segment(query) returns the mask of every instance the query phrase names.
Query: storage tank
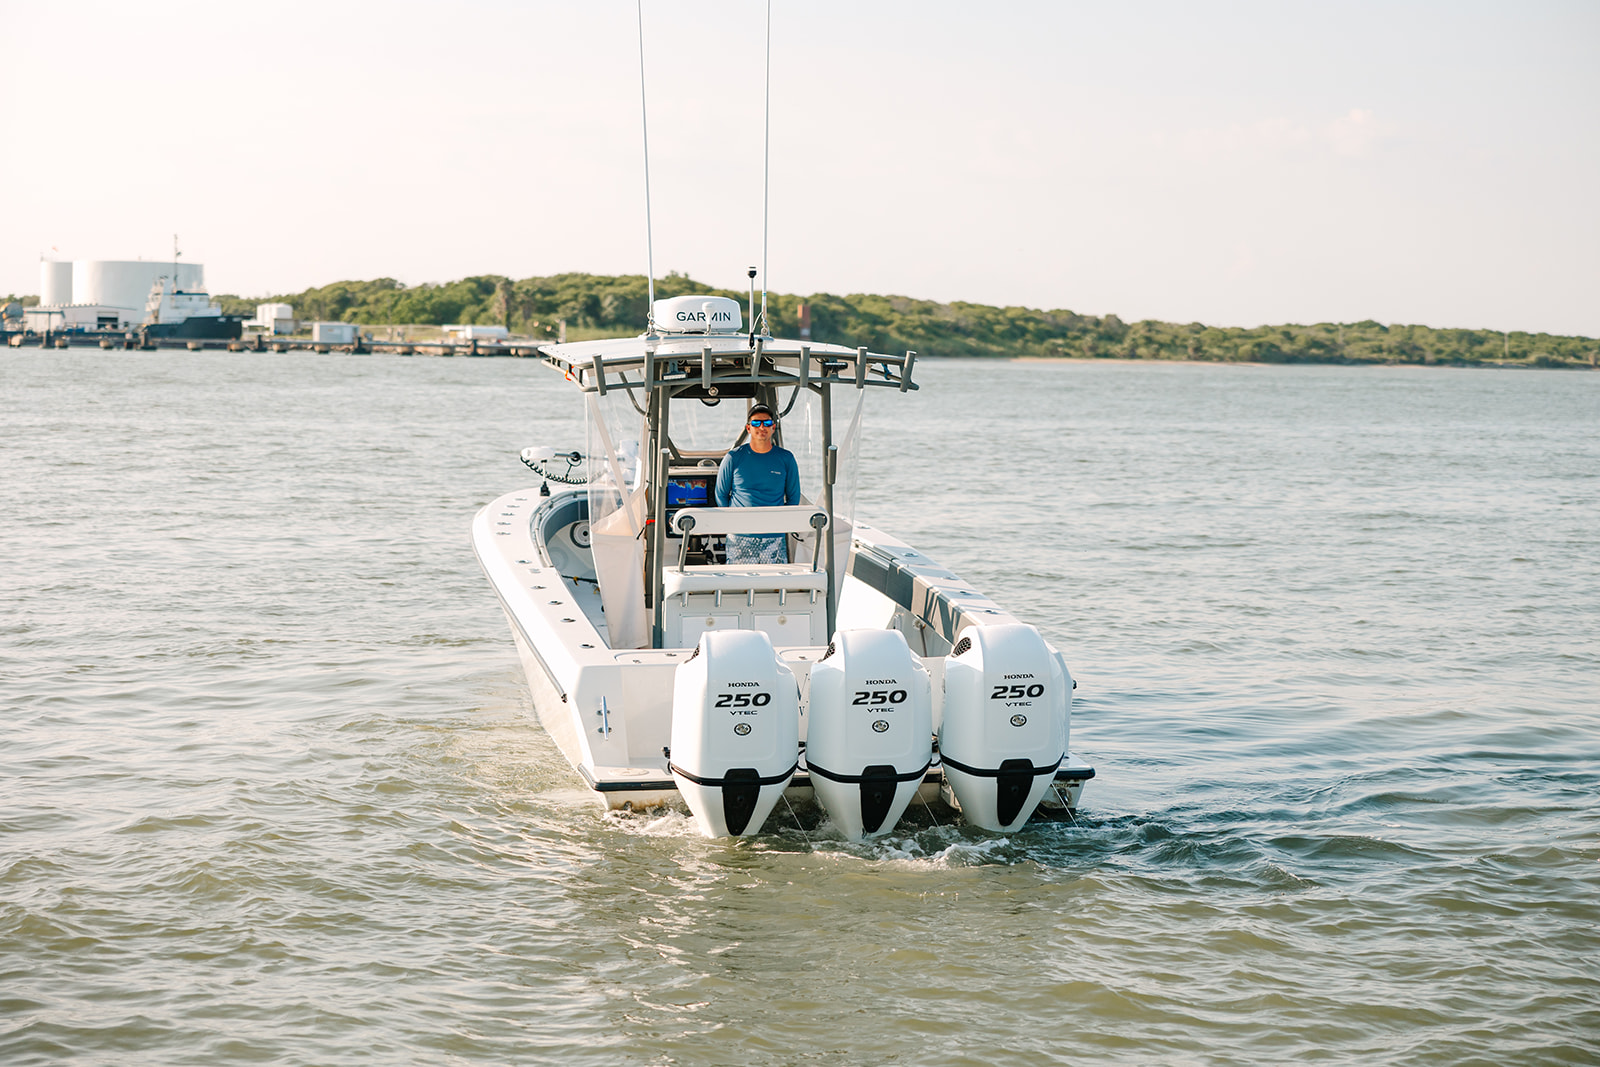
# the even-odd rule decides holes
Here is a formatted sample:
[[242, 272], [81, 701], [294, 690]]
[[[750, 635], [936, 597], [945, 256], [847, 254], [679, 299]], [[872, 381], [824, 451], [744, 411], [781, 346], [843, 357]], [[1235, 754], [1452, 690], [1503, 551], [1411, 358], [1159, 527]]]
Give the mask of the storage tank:
[[293, 307], [286, 303], [265, 303], [257, 305], [255, 324], [273, 334], [289, 334], [294, 332]]
[[[160, 276], [173, 277], [175, 265], [169, 261], [124, 261], [79, 260], [72, 262], [72, 303], [97, 304], [136, 310], [142, 315], [151, 287]], [[195, 263], [179, 263], [176, 268], [176, 288], [186, 291], [204, 290], [203, 265]]]
[[67, 261], [40, 260], [40, 304], [50, 306], [73, 303], [73, 262]]

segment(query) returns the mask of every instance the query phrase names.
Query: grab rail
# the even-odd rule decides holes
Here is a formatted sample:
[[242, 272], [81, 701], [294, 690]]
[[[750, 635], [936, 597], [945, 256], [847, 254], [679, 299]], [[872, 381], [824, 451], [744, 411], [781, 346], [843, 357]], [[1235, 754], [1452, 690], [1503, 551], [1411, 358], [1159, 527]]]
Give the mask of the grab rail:
[[682, 536], [678, 570], [682, 572], [685, 566], [690, 534], [778, 534], [803, 533], [813, 529], [817, 535], [813, 549], [812, 570], [817, 570], [822, 532], [827, 524], [827, 514], [823, 509], [808, 505], [771, 507], [683, 508], [677, 512], [672, 521], [673, 529]]

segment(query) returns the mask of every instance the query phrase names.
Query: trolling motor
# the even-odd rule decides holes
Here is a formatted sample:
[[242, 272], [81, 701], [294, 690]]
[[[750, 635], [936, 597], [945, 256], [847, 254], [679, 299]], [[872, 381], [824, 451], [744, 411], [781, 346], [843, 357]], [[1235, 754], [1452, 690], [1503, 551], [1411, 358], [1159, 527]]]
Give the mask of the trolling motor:
[[[519, 457], [525, 465], [543, 478], [570, 485], [586, 484], [588, 474], [580, 468], [586, 457], [578, 451], [559, 453], [549, 446], [531, 446], [522, 450]], [[550, 492], [547, 483], [541, 483], [540, 496], [549, 496]], [[558, 464], [565, 464], [559, 469]]]

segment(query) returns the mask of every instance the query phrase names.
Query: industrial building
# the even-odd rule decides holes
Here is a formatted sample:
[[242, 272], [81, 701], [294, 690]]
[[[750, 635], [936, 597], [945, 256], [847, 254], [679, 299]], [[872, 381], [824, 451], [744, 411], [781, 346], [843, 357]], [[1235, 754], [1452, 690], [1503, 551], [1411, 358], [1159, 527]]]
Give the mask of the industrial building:
[[285, 303], [264, 303], [257, 305], [255, 318], [244, 323], [245, 329], [258, 329], [270, 335], [278, 335], [293, 334], [296, 325], [292, 305]]
[[341, 322], [313, 322], [311, 326], [313, 343], [352, 344], [358, 340], [358, 328], [356, 324]]
[[137, 260], [133, 261], [93, 260], [40, 260], [40, 305], [25, 311], [26, 328], [38, 332], [72, 329], [126, 329], [141, 326], [146, 320], [146, 306], [152, 288], [159, 278], [168, 278], [175, 289], [187, 292], [205, 292], [203, 264]]
[[509, 336], [509, 331], [506, 327], [497, 325], [460, 324], [444, 325], [441, 329], [446, 336], [462, 340], [506, 340]]

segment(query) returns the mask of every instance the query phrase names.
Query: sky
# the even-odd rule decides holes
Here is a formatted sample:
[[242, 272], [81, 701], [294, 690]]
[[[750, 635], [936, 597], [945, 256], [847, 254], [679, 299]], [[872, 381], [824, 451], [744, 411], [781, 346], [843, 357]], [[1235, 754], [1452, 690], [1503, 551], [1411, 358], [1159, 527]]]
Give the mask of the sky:
[[[943, 2], [936, 0], [772, 0], [767, 283], [781, 293], [871, 292], [1230, 326], [1360, 320], [1600, 336], [1600, 2]], [[204, 263], [211, 292], [263, 297], [346, 279], [392, 277], [411, 285], [479, 274], [630, 273], [681, 271], [712, 286], [743, 288], [747, 266], [762, 264], [766, 15], [763, 0], [642, 0], [652, 247], [648, 258], [638, 22], [634, 0], [218, 3], [170, 9], [76, 0], [0, 0], [7, 49], [0, 84], [10, 128], [0, 172], [0, 293], [38, 293], [38, 258], [167, 258], [177, 233], [185, 260]]]

